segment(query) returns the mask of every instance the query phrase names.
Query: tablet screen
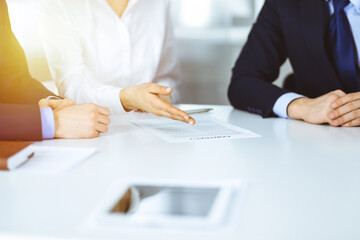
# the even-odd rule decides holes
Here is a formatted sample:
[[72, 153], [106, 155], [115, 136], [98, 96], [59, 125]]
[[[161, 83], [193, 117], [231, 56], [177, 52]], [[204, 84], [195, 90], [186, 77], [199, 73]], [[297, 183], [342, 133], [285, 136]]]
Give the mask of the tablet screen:
[[186, 216], [207, 217], [210, 213], [220, 189], [219, 188], [193, 187], [186, 187], [154, 186], [147, 186], [135, 185], [130, 187], [113, 208], [110, 213], [131, 215], [164, 216], [168, 215], [179, 216]]

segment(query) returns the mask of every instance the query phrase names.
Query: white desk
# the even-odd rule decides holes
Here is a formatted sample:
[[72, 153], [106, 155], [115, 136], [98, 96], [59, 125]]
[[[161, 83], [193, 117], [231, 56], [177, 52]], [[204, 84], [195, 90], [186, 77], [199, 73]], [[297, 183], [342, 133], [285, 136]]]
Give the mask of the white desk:
[[[360, 128], [345, 129], [326, 126], [316, 126], [297, 121], [278, 119], [263, 119], [258, 116], [234, 110], [228, 106], [216, 106], [213, 115], [218, 118], [261, 134], [262, 138], [172, 144], [168, 143], [145, 131], [131, 124], [117, 120], [113, 121], [108, 134], [92, 140], [63, 140], [47, 141], [37, 144], [67, 146], [95, 146], [102, 150], [98, 154], [63, 175], [50, 177], [40, 176], [28, 176], [4, 172], [0, 172], [0, 231], [3, 233], [36, 236], [48, 236], [103, 239], [216, 239], [279, 240], [360, 239]], [[102, 198], [107, 189], [118, 179], [127, 178], [207, 179], [219, 179], [240, 178], [250, 182], [250, 189], [244, 214], [237, 230], [230, 232], [194, 232], [162, 230], [127, 229], [119, 230], [116, 234], [105, 231], [84, 232], [79, 230]]]

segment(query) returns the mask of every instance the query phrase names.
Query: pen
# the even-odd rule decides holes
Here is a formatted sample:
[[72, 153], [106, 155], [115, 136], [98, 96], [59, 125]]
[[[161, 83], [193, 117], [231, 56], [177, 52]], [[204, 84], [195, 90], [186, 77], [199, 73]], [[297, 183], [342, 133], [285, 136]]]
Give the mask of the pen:
[[190, 110], [184, 111], [189, 114], [193, 114], [206, 113], [213, 110], [213, 108], [206, 108], [202, 109], [196, 109]]
[[26, 163], [32, 158], [35, 156], [35, 152], [32, 152], [27, 158], [24, 162], [17, 166], [16, 168], [18, 168], [22, 166]]

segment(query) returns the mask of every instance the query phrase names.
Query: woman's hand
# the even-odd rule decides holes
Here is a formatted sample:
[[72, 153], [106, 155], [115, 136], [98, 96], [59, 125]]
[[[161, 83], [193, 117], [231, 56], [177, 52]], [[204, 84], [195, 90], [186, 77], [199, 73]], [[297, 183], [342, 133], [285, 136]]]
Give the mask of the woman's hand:
[[170, 104], [171, 101], [165, 101], [165, 97], [169, 97], [174, 89], [161, 86], [154, 83], [144, 83], [137, 86], [130, 87], [122, 89], [119, 94], [120, 100], [123, 106], [126, 111], [138, 110], [154, 114], [158, 116], [165, 117], [194, 125], [196, 121], [192, 118], [185, 112], [175, 107]]

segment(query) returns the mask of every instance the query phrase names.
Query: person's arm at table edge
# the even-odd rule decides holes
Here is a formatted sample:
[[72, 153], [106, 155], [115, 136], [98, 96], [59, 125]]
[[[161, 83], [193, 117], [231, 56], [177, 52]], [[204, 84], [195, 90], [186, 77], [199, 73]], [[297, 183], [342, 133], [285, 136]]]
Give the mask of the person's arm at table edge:
[[34, 141], [42, 141], [41, 115], [39, 105], [31, 105], [9, 104], [0, 104], [0, 140], [11, 140]]
[[55, 124], [53, 112], [50, 107], [40, 108], [36, 105], [29, 105], [7, 104], [1, 104], [0, 108], [2, 117], [0, 121], [1, 127], [0, 139], [5, 140], [12, 140], [35, 141], [39, 141], [43, 139], [53, 139], [55, 132]]
[[26, 58], [23, 50], [12, 31], [8, 14], [6, 2], [3, 2], [3, 7], [1, 19], [2, 23], [2, 29], [0, 37], [1, 50], [1, 58], [7, 60], [1, 61], [0, 82], [0, 102], [11, 104], [37, 104], [40, 99], [56, 95], [47, 89], [38, 81], [32, 78], [29, 72]]
[[291, 103], [297, 99], [302, 98], [304, 98], [304, 96], [296, 93], [291, 92], [283, 95], [279, 98], [277, 100], [274, 105], [273, 110], [273, 111], [278, 117], [285, 118], [290, 118], [288, 113], [288, 109]]
[[233, 74], [228, 92], [228, 96], [231, 103], [235, 108], [259, 114], [265, 117], [275, 117], [273, 110], [274, 105], [278, 99], [290, 91], [271, 84], [279, 77], [280, 66], [285, 62], [287, 55], [282, 30], [282, 24], [277, 10], [276, 1], [272, 0], [266, 1], [260, 14], [238, 59], [233, 70]]

